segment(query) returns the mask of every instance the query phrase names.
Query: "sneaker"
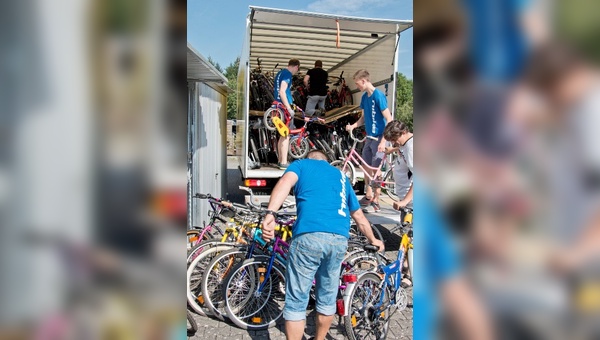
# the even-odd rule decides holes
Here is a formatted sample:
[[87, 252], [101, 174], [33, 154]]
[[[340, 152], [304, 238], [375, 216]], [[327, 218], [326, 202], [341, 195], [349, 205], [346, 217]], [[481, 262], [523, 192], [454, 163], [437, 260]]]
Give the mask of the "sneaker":
[[284, 164], [278, 163], [277, 165], [279, 169], [283, 170], [287, 169], [287, 168], [289, 164]]
[[361, 206], [367, 206], [371, 204], [372, 199], [369, 199], [365, 196], [359, 200], [360, 207]]
[[380, 212], [381, 210], [379, 203], [373, 202], [371, 202], [371, 206], [373, 207], [374, 212]]

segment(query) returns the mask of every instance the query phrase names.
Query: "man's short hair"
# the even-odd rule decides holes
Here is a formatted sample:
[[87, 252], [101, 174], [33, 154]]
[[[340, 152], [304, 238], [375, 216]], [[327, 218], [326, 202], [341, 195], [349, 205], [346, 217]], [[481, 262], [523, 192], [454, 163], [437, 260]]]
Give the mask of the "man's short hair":
[[308, 159], [323, 160], [328, 161], [328, 156], [321, 150], [313, 150], [309, 152], [307, 156]]
[[354, 80], [365, 79], [370, 82], [370, 76], [369, 72], [365, 69], [360, 69], [354, 74], [353, 78]]
[[297, 59], [293, 58], [289, 60], [288, 65], [289, 66], [300, 66], [300, 61]]
[[393, 120], [387, 124], [384, 130], [384, 138], [388, 141], [396, 142], [395, 141], [396, 139], [405, 133], [408, 132], [408, 126], [402, 122], [397, 120]]
[[317, 67], [322, 68], [322, 61], [320, 60], [316, 60], [314, 66]]

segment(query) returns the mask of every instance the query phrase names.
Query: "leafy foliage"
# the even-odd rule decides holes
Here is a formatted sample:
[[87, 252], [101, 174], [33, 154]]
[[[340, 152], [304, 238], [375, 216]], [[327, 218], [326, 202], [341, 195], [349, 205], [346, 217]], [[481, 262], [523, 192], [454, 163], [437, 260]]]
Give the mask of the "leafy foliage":
[[396, 96], [396, 105], [395, 116], [394, 118], [403, 122], [409, 127], [410, 131], [413, 131], [413, 81], [406, 78], [403, 74], [397, 73]]

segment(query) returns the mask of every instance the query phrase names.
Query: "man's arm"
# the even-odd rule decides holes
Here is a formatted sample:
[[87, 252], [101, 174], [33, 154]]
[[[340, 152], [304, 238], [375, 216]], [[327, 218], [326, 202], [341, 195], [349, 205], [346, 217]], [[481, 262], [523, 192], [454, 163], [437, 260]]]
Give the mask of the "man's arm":
[[440, 296], [445, 308], [452, 319], [456, 324], [464, 339], [473, 340], [488, 340], [493, 338], [493, 330], [487, 312], [464, 278], [458, 276], [447, 279], [440, 284]]
[[307, 73], [307, 76], [306, 74], [303, 80], [304, 84], [308, 90], [309, 85], [309, 81], [310, 77]]
[[[386, 127], [393, 119], [391, 113], [389, 109], [390, 108], [387, 108], [381, 112], [386, 121]], [[381, 141], [378, 147], [378, 152], [385, 152], [385, 145], [386, 141], [385, 138], [382, 137]]]
[[360, 126], [364, 125], [364, 111], [363, 113], [359, 119], [354, 123], [353, 124], [349, 124], [346, 126], [346, 130], [349, 131], [350, 131]]
[[413, 199], [413, 184], [415, 183], [411, 183], [409, 190], [403, 199], [397, 202], [394, 202], [393, 205], [394, 209], [398, 210], [401, 208], [399, 207], [404, 207], [410, 203]]
[[288, 101], [286, 91], [288, 87], [288, 83], [284, 81], [282, 81], [280, 85], [279, 92], [279, 94], [281, 101], [292, 116], [293, 118], [294, 113], [293, 108], [292, 110], [291, 105]]
[[[279, 209], [287, 197], [292, 187], [296, 184], [298, 177], [295, 173], [290, 171], [284, 174], [280, 179], [272, 191], [268, 206], [268, 210], [275, 211], [279, 210]], [[263, 226], [263, 239], [268, 240], [274, 238], [274, 234], [275, 220], [273, 214], [267, 214], [264, 219], [262, 224]]]
[[373, 245], [378, 246], [380, 251], [384, 251], [385, 247], [382, 241], [375, 238], [370, 224], [364, 215], [361, 209], [357, 209], [351, 213], [351, 217], [355, 220], [359, 229], [367, 238], [369, 242]]

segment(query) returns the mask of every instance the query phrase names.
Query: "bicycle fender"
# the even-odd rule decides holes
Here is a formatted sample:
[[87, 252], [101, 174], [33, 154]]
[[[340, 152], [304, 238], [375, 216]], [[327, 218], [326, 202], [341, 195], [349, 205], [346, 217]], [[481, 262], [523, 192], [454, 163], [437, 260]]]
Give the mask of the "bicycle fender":
[[279, 117], [271, 117], [272, 121], [280, 135], [283, 137], [287, 137], [289, 134], [289, 129], [283, 122]]

